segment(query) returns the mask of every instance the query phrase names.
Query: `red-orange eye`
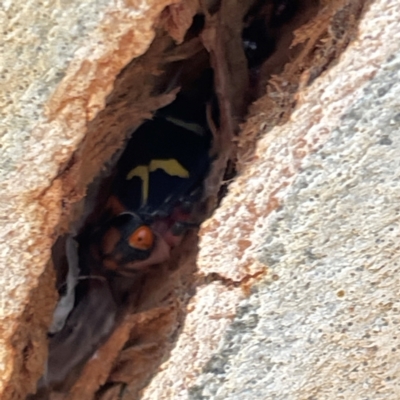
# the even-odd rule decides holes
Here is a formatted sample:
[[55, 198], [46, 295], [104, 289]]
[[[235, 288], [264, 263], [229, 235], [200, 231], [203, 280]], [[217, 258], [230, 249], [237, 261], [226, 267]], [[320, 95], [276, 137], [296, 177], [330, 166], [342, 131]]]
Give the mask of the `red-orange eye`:
[[130, 246], [137, 249], [144, 250], [148, 250], [153, 246], [154, 240], [154, 236], [152, 230], [147, 226], [143, 225], [137, 229], [129, 236], [128, 241]]

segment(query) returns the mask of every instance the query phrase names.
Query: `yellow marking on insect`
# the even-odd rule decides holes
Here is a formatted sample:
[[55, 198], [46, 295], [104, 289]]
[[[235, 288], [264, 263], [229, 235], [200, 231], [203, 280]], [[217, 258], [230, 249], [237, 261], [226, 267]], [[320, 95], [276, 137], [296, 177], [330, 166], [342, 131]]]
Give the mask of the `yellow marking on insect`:
[[147, 202], [149, 187], [149, 166], [143, 165], [139, 165], [131, 170], [128, 174], [126, 179], [129, 180], [136, 176], [137, 177], [139, 177], [142, 181], [142, 205], [146, 203]]
[[140, 165], [132, 169], [127, 175], [126, 179], [129, 180], [136, 176], [142, 180], [142, 205], [146, 203], [148, 198], [149, 188], [149, 177], [150, 173], [160, 169], [167, 173], [168, 175], [181, 177], [182, 178], [189, 178], [189, 172], [175, 159], [157, 159], [151, 161], [149, 165]]

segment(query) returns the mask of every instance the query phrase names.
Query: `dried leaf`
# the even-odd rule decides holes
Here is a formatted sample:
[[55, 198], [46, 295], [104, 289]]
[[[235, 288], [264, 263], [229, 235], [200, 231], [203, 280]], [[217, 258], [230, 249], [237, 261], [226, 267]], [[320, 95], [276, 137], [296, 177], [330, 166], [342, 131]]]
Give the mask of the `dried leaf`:
[[53, 320], [48, 332], [53, 334], [61, 330], [64, 326], [67, 318], [73, 308], [75, 300], [75, 288], [78, 282], [79, 272], [78, 243], [69, 235], [66, 241], [66, 253], [68, 264], [68, 270], [66, 282], [67, 290], [65, 295], [60, 298], [53, 315]]

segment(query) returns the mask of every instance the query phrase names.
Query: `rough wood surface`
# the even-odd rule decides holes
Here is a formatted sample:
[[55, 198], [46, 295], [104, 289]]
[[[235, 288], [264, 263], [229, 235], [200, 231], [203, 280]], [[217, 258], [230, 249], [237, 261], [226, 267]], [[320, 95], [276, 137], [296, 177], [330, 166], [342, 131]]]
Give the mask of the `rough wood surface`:
[[[202, 226], [198, 264], [204, 275], [217, 277], [220, 282], [201, 288], [192, 300], [188, 321], [169, 359], [162, 365], [158, 374], [144, 391], [143, 398], [150, 399], [398, 399], [399, 304], [398, 296], [400, 216], [398, 204], [400, 160], [399, 115], [400, 33], [399, 29], [400, 7], [397, 1], [376, 0], [363, 16], [355, 39], [337, 61], [336, 65], [311, 83], [298, 96], [296, 109], [288, 122], [271, 130], [263, 117], [269, 113], [267, 104], [282, 97], [282, 86], [271, 87], [271, 97], [258, 105], [261, 113], [243, 127], [243, 136], [269, 131], [258, 143], [254, 156], [246, 158], [241, 175], [230, 187], [229, 193], [213, 217]], [[236, 291], [234, 282], [246, 283], [244, 292]], [[196, 331], [191, 320], [209, 328]], [[254, 277], [250, 291], [246, 278]], [[302, 81], [309, 81], [309, 74]]]
[[83, 196], [86, 188], [98, 166], [89, 166], [74, 193], [69, 184], [58, 177], [85, 136], [89, 123], [104, 105], [106, 97], [112, 89], [115, 77], [128, 62], [146, 51], [155, 35], [154, 26], [164, 8], [175, 0], [123, 1], [105, 1], [73, 1], [65, 3], [32, 1], [23, 5], [17, 1], [4, 2], [0, 16], [2, 24], [1, 57], [0, 133], [1, 139], [0, 198], [0, 214], [2, 229], [0, 243], [1, 287], [0, 320], [0, 398], [5, 399], [24, 398], [26, 393], [34, 389], [36, 381], [42, 372], [46, 353], [45, 347], [46, 331], [56, 299], [51, 268], [44, 274], [50, 259], [50, 249], [59, 231], [62, 216], [66, 214], [65, 205]]
[[[240, 136], [241, 175], [232, 185], [220, 208], [202, 228], [200, 253], [198, 258], [200, 287], [189, 303], [185, 324], [167, 359], [141, 396], [145, 399], [250, 399], [359, 398], [398, 399], [399, 388], [397, 354], [399, 343], [398, 267], [399, 212], [398, 207], [400, 142], [396, 133], [399, 129], [400, 9], [397, 0], [374, 0], [363, 15], [358, 31], [355, 27], [360, 10], [360, 1], [323, 1], [318, 16], [295, 37], [297, 42], [306, 44], [280, 77], [273, 77], [265, 96], [255, 104]], [[2, 232], [0, 242], [0, 321], [0, 398], [22, 400], [41, 374], [46, 354], [45, 335], [56, 299], [50, 263], [50, 250], [56, 236], [66, 228], [66, 215], [73, 210], [71, 204], [85, 195], [86, 186], [118, 144], [82, 168], [82, 159], [70, 157], [85, 139], [86, 150], [96, 146], [96, 129], [102, 125], [102, 110], [118, 73], [132, 59], [146, 52], [155, 36], [154, 24], [163, 24], [176, 39], [181, 39], [179, 4], [166, 14], [163, 7], [176, 1], [102, 1], [70, 2], [66, 5], [33, 1], [22, 7], [18, 1], [5, 2], [0, 18], [5, 27], [2, 39], [0, 114], [1, 167], [0, 176]], [[160, 335], [169, 336], [170, 314], [161, 308], [143, 316]], [[132, 349], [121, 357], [135, 358], [160, 357], [158, 345]], [[148, 371], [130, 371], [128, 367], [113, 371], [112, 380], [148, 379]], [[90, 397], [95, 389], [84, 386], [84, 375], [78, 386], [76, 398]], [[114, 385], [102, 398], [117, 399], [122, 390]], [[290, 89], [300, 83], [302, 89], [294, 98]], [[167, 100], [155, 99], [147, 112]], [[190, 1], [185, 16], [193, 13], [195, 2]], [[261, 135], [254, 154], [250, 146]], [[115, 335], [128, 336], [123, 326]], [[100, 376], [97, 384], [107, 381], [107, 376]], [[328, 48], [338, 52], [317, 53]], [[129, 386], [123, 398], [130, 399]], [[106, 129], [97, 139], [106, 138]], [[340, 55], [349, 40], [351, 45]], [[279, 120], [282, 125], [271, 129]]]

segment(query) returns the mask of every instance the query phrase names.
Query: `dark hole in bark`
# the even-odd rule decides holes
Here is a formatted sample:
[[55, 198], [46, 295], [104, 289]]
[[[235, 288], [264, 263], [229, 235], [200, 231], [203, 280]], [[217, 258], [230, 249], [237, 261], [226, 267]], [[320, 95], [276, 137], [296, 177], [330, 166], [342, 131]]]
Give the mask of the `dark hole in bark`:
[[[169, 259], [160, 265], [151, 266], [133, 276], [122, 276], [117, 272], [92, 271], [82, 264], [82, 251], [73, 250], [77, 241], [81, 249], [90, 246], [91, 237], [84, 234], [88, 228], [98, 223], [107, 204], [116, 174], [116, 166], [123, 150], [144, 120], [163, 112], [172, 113], [175, 105], [182, 107], [180, 93], [197, 99], [197, 104], [203, 104], [211, 142], [210, 153], [212, 166], [205, 181], [205, 192], [197, 210], [199, 221], [209, 216], [227, 192], [229, 183], [235, 177], [237, 169], [236, 146], [239, 124], [244, 121], [249, 105], [265, 93], [266, 82], [275, 74], [280, 73], [290, 58], [301, 50], [301, 46], [291, 50], [292, 32], [311, 17], [319, 4], [314, 0], [302, 1], [272, 0], [268, 1], [250, 1], [246, 4], [223, 2], [213, 2], [195, 16], [182, 44], [178, 45], [161, 30], [146, 54], [130, 63], [117, 77], [114, 90], [107, 100], [107, 106], [90, 125], [87, 137], [68, 168], [79, 158], [82, 176], [89, 175], [91, 170], [99, 170], [99, 159], [107, 160], [88, 188], [86, 200], [73, 208], [69, 234], [61, 236], [53, 247], [53, 260], [57, 273], [57, 286], [61, 297], [68, 294], [68, 273], [79, 255], [81, 261], [76, 266], [75, 295], [72, 299], [73, 308], [65, 319], [59, 318], [65, 325], [50, 333], [50, 354], [48, 371], [39, 383], [37, 395], [31, 398], [50, 398], [57, 393], [68, 393], [80, 376], [89, 376], [84, 366], [93, 355], [110, 337], [120, 342], [116, 349], [109, 348], [109, 379], [98, 391], [96, 397], [101, 399], [112, 391], [121, 396], [128, 385], [130, 393], [139, 393], [173, 345], [185, 318], [185, 306], [195, 290], [195, 258], [197, 239], [195, 229], [188, 233], [180, 246], [173, 250]], [[125, 338], [114, 334], [122, 325], [126, 326]], [[183, 119], [197, 110], [189, 107], [185, 115], [177, 115]]]

